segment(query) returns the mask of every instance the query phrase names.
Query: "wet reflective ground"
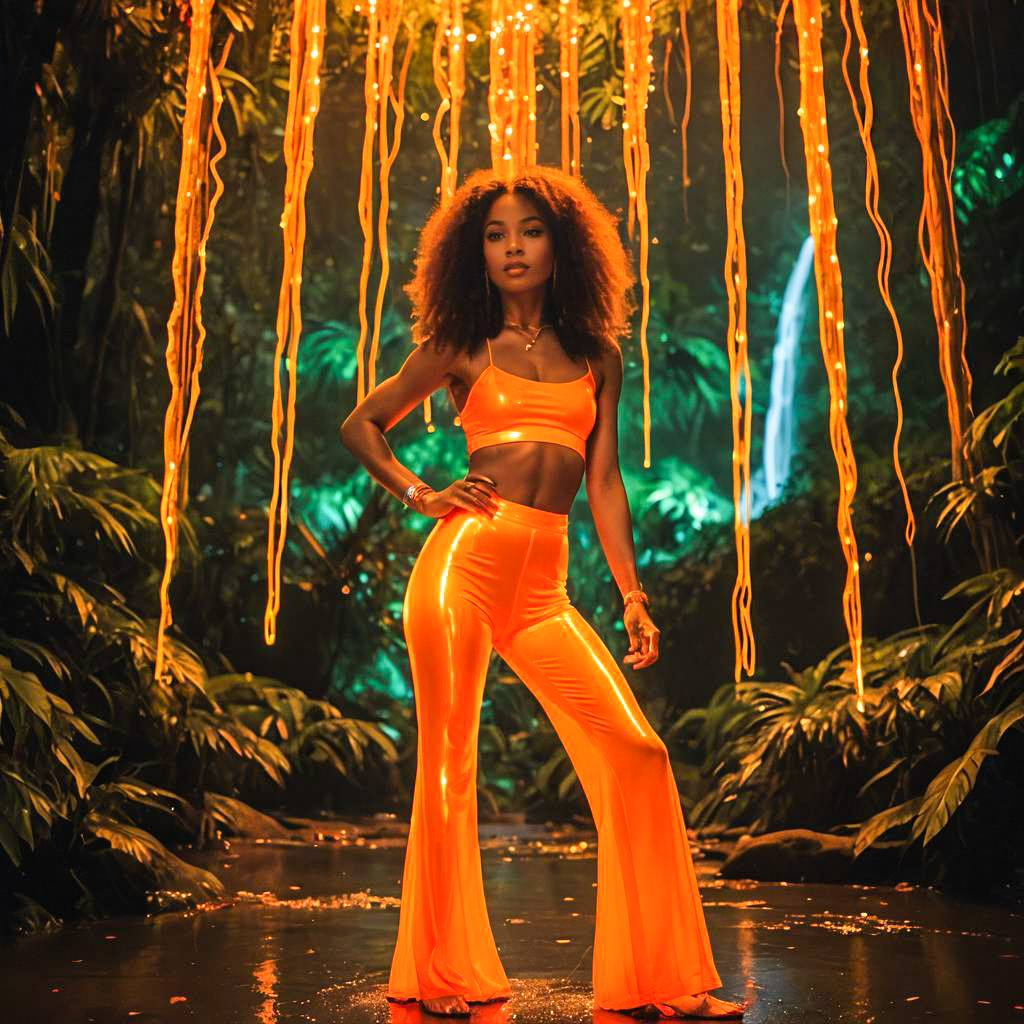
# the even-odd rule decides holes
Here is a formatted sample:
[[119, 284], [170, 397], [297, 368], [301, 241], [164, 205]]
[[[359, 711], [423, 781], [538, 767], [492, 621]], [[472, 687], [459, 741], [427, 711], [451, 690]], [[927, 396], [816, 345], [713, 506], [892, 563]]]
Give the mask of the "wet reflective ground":
[[[230, 903], [200, 910], [121, 919], [5, 942], [0, 970], [0, 1020], [5, 1024], [203, 1021], [212, 1024], [290, 1024], [294, 1022], [437, 1022], [414, 1004], [392, 1004], [384, 996], [397, 916], [404, 842], [395, 839], [308, 843], [232, 842], [230, 851], [194, 854], [187, 859], [215, 870], [235, 896]], [[750, 1000], [746, 1022], [859, 1022], [1024, 1022], [1024, 915], [1007, 909], [959, 901], [927, 889], [723, 881], [715, 877], [716, 861], [697, 861], [718, 970], [725, 984], [716, 995]], [[495, 835], [482, 841], [484, 874], [493, 929], [514, 992], [510, 1000], [474, 1008], [473, 1022], [626, 1022], [630, 1017], [593, 1008], [590, 977], [595, 904], [596, 848], [592, 841], [550, 842]]]

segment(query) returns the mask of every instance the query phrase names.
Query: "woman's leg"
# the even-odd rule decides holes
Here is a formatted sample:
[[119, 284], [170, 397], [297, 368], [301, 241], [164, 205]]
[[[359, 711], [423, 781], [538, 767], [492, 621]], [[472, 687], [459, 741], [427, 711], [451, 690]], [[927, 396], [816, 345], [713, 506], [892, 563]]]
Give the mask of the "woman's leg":
[[404, 868], [397, 940], [390, 972], [388, 998], [400, 999], [431, 999], [456, 993], [473, 1002], [510, 995], [510, 986], [497, 952], [485, 904], [477, 826], [477, 745], [481, 700], [491, 649], [492, 626], [473, 574], [465, 569], [466, 553], [480, 520], [464, 516], [441, 520], [428, 537], [410, 576], [402, 614], [414, 685], [418, 731], [416, 780]]
[[514, 624], [497, 639], [496, 649], [542, 704], [566, 748], [588, 800], [598, 829], [597, 910], [593, 966], [594, 1003], [605, 1009], [620, 1009], [669, 1000], [719, 987], [722, 983], [715, 967], [677, 789], [665, 745], [646, 720], [615, 658], [580, 612], [563, 598], [557, 611], [515, 629]]

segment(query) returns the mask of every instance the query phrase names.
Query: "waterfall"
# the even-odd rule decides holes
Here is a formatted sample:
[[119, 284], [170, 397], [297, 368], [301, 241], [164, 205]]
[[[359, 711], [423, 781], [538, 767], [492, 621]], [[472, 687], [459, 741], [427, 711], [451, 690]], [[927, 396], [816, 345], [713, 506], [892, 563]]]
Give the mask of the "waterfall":
[[762, 466], [753, 474], [751, 500], [752, 516], [757, 517], [780, 496], [788, 479], [793, 443], [793, 411], [799, 341], [806, 314], [805, 293], [813, 267], [813, 239], [808, 235], [803, 243], [786, 285], [773, 348], [769, 407], [766, 415]]

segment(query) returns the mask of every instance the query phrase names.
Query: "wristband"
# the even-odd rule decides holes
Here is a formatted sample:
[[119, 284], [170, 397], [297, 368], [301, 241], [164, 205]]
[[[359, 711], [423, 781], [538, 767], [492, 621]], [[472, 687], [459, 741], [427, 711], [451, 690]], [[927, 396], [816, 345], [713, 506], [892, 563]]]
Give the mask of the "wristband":
[[631, 603], [640, 602], [649, 607], [649, 598], [642, 586], [638, 589], [630, 590], [623, 596], [624, 608]]

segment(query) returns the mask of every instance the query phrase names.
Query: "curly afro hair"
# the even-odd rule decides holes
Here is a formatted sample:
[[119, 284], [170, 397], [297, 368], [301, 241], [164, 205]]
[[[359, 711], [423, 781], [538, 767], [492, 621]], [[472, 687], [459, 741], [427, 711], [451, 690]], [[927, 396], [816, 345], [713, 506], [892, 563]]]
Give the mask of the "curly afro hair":
[[549, 282], [544, 319], [554, 324], [564, 348], [572, 356], [597, 357], [605, 344], [619, 345], [619, 338], [629, 331], [629, 316], [637, 308], [630, 291], [635, 282], [630, 255], [621, 242], [616, 219], [581, 180], [551, 166], [533, 165], [508, 180], [488, 168], [471, 173], [445, 206], [438, 205], [430, 214], [420, 236], [413, 278], [403, 289], [412, 301], [412, 341], [418, 345], [430, 339], [470, 351], [502, 330], [502, 308], [496, 292], [489, 302], [484, 277], [483, 226], [492, 202], [503, 193], [518, 192], [535, 202], [550, 232], [557, 271], [554, 287]]

